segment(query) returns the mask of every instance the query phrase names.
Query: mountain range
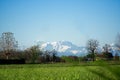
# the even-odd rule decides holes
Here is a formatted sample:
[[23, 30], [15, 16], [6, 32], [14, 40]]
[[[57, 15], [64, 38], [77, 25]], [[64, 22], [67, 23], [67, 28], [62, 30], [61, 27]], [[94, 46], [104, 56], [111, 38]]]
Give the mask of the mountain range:
[[[57, 51], [57, 55], [61, 56], [64, 55], [68, 56], [69, 55], [81, 56], [85, 56], [87, 53], [88, 55], [86, 47], [82, 46], [78, 46], [72, 43], [73, 42], [65, 41], [61, 41], [49, 42], [37, 41], [37, 43], [40, 47], [40, 49], [44, 51], [48, 50], [49, 51], [56, 50]], [[115, 48], [114, 44], [111, 44], [112, 52], [114, 55], [116, 51]], [[98, 50], [97, 50], [99, 53], [102, 52], [102, 47], [98, 47]]]
[[80, 47], [76, 45], [71, 42], [67, 41], [63, 41], [53, 42], [45, 42], [39, 41], [36, 43], [40, 45], [40, 49], [44, 50], [42, 51], [50, 50], [48, 51], [56, 50], [59, 56], [64, 55], [72, 55], [83, 56], [87, 54], [87, 51], [85, 47]]

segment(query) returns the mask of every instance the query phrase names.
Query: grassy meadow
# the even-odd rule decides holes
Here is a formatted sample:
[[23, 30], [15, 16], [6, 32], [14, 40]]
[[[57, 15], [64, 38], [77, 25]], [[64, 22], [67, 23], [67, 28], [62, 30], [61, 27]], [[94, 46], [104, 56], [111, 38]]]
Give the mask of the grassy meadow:
[[78, 64], [61, 63], [57, 63], [55, 64], [32, 64], [10, 65], [0, 65], [0, 80], [120, 80], [120, 65], [104, 65], [106, 64], [98, 65], [88, 65], [88, 64], [86, 65], [82, 64], [84, 65]]

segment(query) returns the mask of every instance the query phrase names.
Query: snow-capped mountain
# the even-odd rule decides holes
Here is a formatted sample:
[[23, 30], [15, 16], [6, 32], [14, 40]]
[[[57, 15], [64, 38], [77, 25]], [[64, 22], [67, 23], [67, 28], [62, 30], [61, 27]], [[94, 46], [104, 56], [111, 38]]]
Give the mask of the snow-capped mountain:
[[37, 43], [40, 47], [40, 49], [45, 50], [43, 51], [50, 50], [48, 51], [55, 50], [59, 53], [57, 54], [61, 56], [62, 55], [73, 55], [82, 56], [86, 55], [87, 51], [85, 47], [80, 47], [68, 41], [64, 41], [52, 42], [44, 42], [38, 41]]
[[[58, 55], [60, 56], [63, 55], [70, 55], [81, 56], [85, 56], [87, 53], [88, 55], [87, 50], [85, 47], [81, 47], [76, 45], [71, 42], [67, 41], [63, 41], [53, 42], [49, 42], [37, 41], [37, 43], [40, 47], [40, 49], [42, 49], [44, 51], [48, 50], [49, 51], [56, 50]], [[114, 44], [109, 45], [111, 46], [111, 51], [113, 54], [114, 56], [117, 51], [118, 54], [118, 52]], [[102, 48], [100, 45], [97, 49], [97, 52], [100, 53], [104, 50]]]

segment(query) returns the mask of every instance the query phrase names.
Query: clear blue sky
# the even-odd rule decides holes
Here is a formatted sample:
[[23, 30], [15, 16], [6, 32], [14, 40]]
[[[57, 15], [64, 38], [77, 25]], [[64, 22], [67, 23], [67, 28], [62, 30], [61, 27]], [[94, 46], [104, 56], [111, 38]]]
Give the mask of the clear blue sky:
[[99, 44], [109, 43], [113, 43], [118, 32], [120, 32], [120, 0], [0, 0], [0, 34], [3, 32], [7, 32], [9, 31], [14, 33], [16, 40], [18, 40], [21, 45], [30, 45], [34, 43], [34, 41], [38, 40], [43, 41], [57, 41], [64, 40], [71, 41], [75, 44], [80, 45], [85, 45], [87, 40], [93, 38], [91, 39], [96, 39], [101, 43]]

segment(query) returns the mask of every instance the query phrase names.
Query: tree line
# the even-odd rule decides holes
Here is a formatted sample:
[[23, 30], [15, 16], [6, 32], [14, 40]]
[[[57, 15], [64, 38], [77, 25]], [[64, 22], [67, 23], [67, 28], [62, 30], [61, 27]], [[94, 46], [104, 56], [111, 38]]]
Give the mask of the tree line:
[[117, 60], [118, 61], [119, 60], [120, 50], [120, 34], [118, 33], [116, 37], [116, 38], [114, 46], [115, 49], [113, 49], [117, 51], [114, 52], [114, 56], [113, 54], [113, 50], [111, 45], [110, 44], [106, 44], [102, 47], [102, 51], [99, 55], [97, 51], [97, 50], [99, 46], [99, 41], [94, 39], [91, 39], [87, 41], [87, 46], [86, 47], [88, 51], [89, 54], [86, 56], [84, 57], [88, 59], [92, 59], [92, 61], [94, 61], [99, 58], [99, 59], [106, 60]]
[[28, 48], [24, 50], [19, 50], [18, 47], [18, 41], [16, 41], [13, 33], [11, 32], [6, 32], [2, 33], [2, 34], [0, 38], [0, 59], [5, 59], [9, 60], [10, 59], [25, 59], [26, 63], [39, 63], [54, 62], [60, 62], [61, 60], [57, 55], [57, 51], [54, 50], [50, 51], [44, 51], [40, 50], [40, 46], [39, 45], [35, 45]]
[[25, 62], [28, 63], [47, 63], [62, 62], [69, 61], [67, 62], [74, 61], [94, 61], [98, 59], [107, 60], [113, 60], [114, 57], [116, 59], [114, 60], [119, 60], [119, 54], [118, 56], [120, 49], [120, 34], [118, 34], [116, 40], [115, 44], [117, 52], [116, 51], [115, 56], [113, 56], [112, 51], [112, 49], [110, 45], [109, 44], [105, 44], [102, 49], [102, 52], [100, 53], [98, 53], [98, 49], [97, 51], [99, 45], [99, 41], [94, 39], [91, 39], [87, 41], [86, 50], [87, 48], [88, 53], [87, 55], [83, 57], [73, 56], [63, 56], [61, 57], [57, 56], [57, 51], [54, 50], [50, 51], [43, 51], [41, 50], [39, 45], [35, 45], [28, 48], [24, 50], [19, 50], [18, 47], [18, 41], [16, 41], [13, 33], [11, 32], [6, 32], [2, 33], [2, 34], [0, 38], [0, 59], [25, 59]]

